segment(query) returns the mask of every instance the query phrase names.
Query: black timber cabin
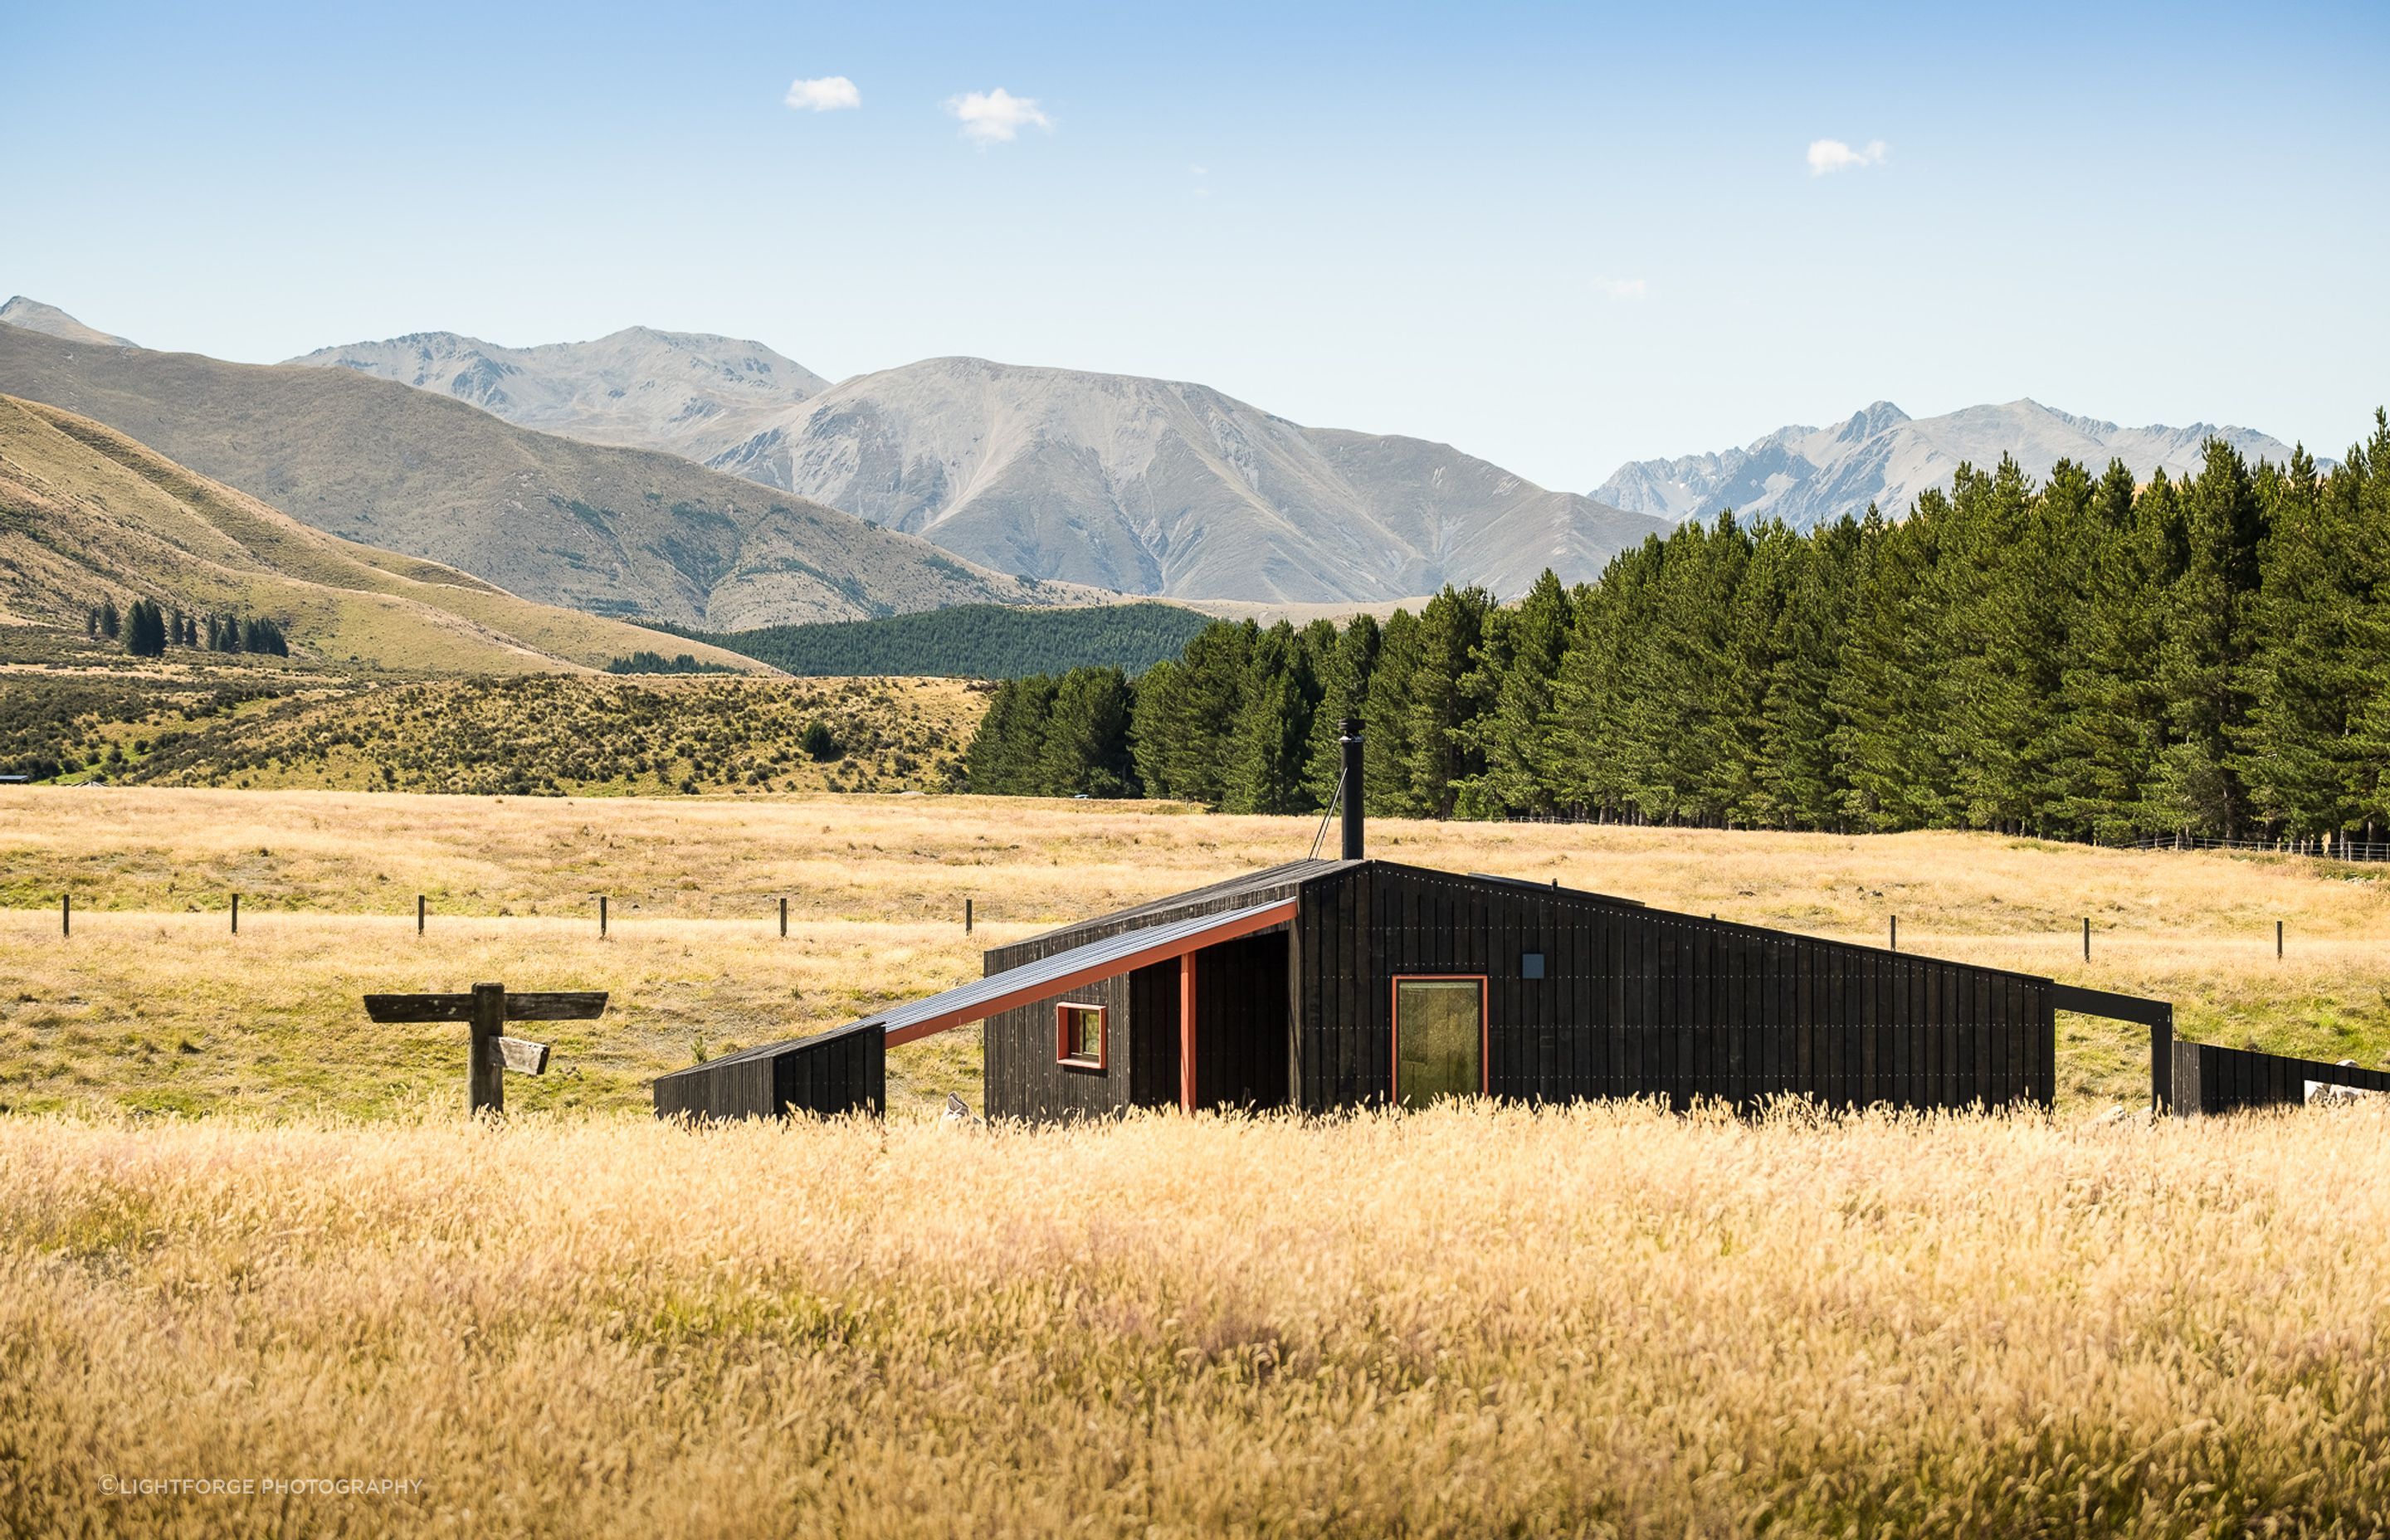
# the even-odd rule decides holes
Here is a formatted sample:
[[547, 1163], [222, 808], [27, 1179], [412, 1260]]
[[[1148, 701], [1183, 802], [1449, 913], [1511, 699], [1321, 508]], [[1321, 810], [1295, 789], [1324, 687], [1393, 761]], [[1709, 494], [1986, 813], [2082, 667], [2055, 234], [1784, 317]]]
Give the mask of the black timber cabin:
[[[991, 1119], [1057, 1121], [1144, 1107], [1336, 1110], [1475, 1094], [1527, 1101], [1660, 1096], [1679, 1109], [1706, 1098], [1747, 1108], [1773, 1097], [1805, 1097], [1827, 1107], [1953, 1108], [2054, 1102], [2054, 1010], [2083, 1007], [2049, 979], [1651, 908], [1631, 900], [1481, 874], [1459, 875], [1365, 857], [1358, 798], [1344, 798], [1342, 858], [1296, 861], [989, 949], [982, 979], [816, 1036], [757, 1047], [662, 1077], [654, 1085], [658, 1114], [726, 1117], [884, 1110], [884, 1049], [972, 1021], [984, 1021], [984, 1113]], [[1358, 785], [1359, 734], [1346, 725], [1345, 785]]]

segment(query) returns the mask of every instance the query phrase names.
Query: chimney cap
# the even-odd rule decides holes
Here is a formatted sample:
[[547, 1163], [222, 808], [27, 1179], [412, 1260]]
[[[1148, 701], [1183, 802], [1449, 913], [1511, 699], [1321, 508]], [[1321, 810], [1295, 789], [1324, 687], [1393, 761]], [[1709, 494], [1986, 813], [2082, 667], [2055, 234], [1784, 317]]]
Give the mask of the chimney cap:
[[1363, 737], [1363, 722], [1356, 717], [1347, 717], [1341, 720], [1340, 727], [1343, 738], [1349, 739], [1357, 739]]

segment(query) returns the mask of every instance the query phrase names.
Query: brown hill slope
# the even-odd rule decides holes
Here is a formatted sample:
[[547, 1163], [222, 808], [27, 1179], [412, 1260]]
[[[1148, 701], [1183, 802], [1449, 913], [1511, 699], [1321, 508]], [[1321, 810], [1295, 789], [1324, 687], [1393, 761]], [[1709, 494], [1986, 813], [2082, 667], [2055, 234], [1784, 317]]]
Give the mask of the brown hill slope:
[[448, 567], [358, 545], [305, 526], [254, 498], [207, 480], [109, 427], [52, 406], [0, 396], [0, 612], [18, 620], [82, 629], [87, 606], [109, 596], [122, 604], [137, 597], [193, 610], [260, 614], [280, 621], [299, 653], [383, 668], [502, 674], [595, 667], [638, 650], [702, 653], [708, 661], [762, 673], [752, 661], [614, 621], [531, 602]]
[[973, 566], [922, 541], [664, 454], [604, 447], [521, 430], [461, 402], [344, 370], [234, 365], [197, 355], [87, 345], [0, 325], [0, 391], [52, 404], [113, 427], [185, 466], [265, 501], [318, 530], [459, 568], [530, 599], [596, 613], [730, 630], [767, 624], [848, 619], [967, 602], [1082, 603], [1102, 596], [1069, 585], [1030, 583]]

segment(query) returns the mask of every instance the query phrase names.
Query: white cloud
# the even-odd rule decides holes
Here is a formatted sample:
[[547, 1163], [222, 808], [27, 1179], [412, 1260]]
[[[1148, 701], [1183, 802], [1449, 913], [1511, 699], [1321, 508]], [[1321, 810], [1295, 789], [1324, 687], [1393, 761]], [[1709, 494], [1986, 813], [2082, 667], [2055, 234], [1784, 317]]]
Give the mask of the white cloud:
[[1648, 289], [1646, 280], [1642, 278], [1620, 278], [1596, 276], [1593, 281], [1595, 288], [1614, 302], [1641, 302], [1647, 298]]
[[1843, 170], [1878, 165], [1885, 161], [1888, 148], [1883, 140], [1872, 140], [1857, 148], [1840, 139], [1822, 138], [1811, 142], [1805, 154], [1811, 175], [1818, 176]]
[[1034, 98], [1015, 96], [1000, 87], [989, 92], [970, 92], [947, 99], [944, 108], [961, 122], [963, 135], [980, 145], [1014, 140], [1022, 128], [1032, 127], [1051, 131], [1053, 120], [1040, 109]]
[[831, 76], [810, 80], [801, 79], [793, 82], [785, 97], [786, 105], [792, 109], [818, 112], [860, 108], [860, 92], [851, 80], [843, 76]]

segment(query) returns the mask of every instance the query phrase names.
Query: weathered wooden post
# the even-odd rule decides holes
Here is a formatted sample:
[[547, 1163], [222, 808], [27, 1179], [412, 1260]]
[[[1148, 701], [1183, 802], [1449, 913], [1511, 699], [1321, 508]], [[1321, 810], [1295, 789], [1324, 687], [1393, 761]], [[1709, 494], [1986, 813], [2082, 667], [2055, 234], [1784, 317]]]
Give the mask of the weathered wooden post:
[[504, 1033], [507, 992], [500, 983], [476, 983], [471, 990], [471, 1017], [469, 1032], [469, 1112], [503, 1111], [503, 1064], [498, 1056], [496, 1043]]
[[970, 933], [973, 929], [973, 900], [968, 896], [965, 901], [964, 919], [966, 933]]
[[2277, 956], [2279, 961], [2283, 956], [2283, 944], [2284, 926], [2283, 921], [2278, 919], [2276, 926]]
[[778, 900], [778, 914], [779, 934], [784, 940], [788, 933], [788, 899], [784, 896]]
[[61, 916], [62, 936], [71, 938], [71, 894], [61, 894]]
[[601, 940], [606, 938], [608, 931], [608, 897], [601, 894], [598, 898], [598, 916]]
[[239, 895], [236, 892], [231, 896], [230, 921], [230, 930], [232, 934], [237, 936], [238, 932], [239, 912]]
[[2082, 922], [2082, 940], [2083, 960], [2087, 963], [2090, 961], [2091, 954], [2091, 922], [2087, 916]]
[[418, 931], [419, 936], [423, 934], [425, 930], [426, 899], [424, 895], [418, 894], [417, 909]]
[[469, 994], [430, 995], [368, 995], [363, 998], [369, 1019], [378, 1022], [466, 1022], [469, 1030], [468, 1110], [503, 1113], [503, 1076], [507, 1071], [535, 1075], [544, 1073], [550, 1055], [550, 1045], [504, 1035], [504, 1023], [509, 1020], [594, 1020], [602, 1014], [609, 997], [604, 992], [534, 993], [509, 995], [501, 983], [475, 984]]
[[1897, 951], [1897, 915], [1890, 917], [1889, 942], [1889, 950]]

